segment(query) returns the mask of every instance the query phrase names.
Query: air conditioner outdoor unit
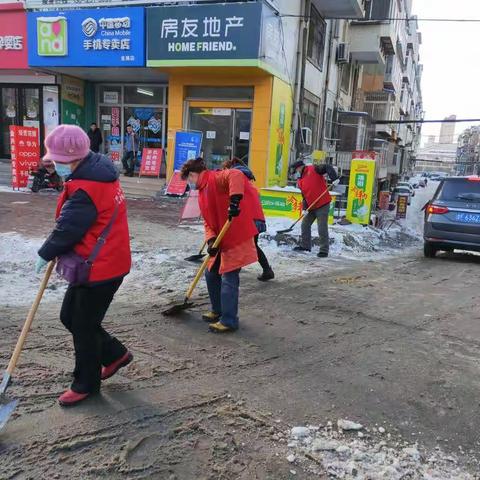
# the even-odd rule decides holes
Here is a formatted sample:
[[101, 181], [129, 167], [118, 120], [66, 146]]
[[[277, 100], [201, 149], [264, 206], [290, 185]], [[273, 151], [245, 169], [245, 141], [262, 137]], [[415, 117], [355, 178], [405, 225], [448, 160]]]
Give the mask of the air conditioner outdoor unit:
[[340, 64], [349, 63], [350, 59], [350, 51], [349, 44], [345, 43], [339, 43], [337, 49], [337, 63]]
[[303, 144], [307, 146], [312, 146], [313, 140], [312, 130], [311, 129], [307, 127], [303, 127], [301, 130]]

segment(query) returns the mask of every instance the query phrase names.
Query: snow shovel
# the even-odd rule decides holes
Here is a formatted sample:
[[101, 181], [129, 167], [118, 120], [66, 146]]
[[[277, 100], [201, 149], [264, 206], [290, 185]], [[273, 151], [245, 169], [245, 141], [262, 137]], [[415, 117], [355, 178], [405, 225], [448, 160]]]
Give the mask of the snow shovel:
[[16, 399], [10, 400], [5, 397], [5, 393], [10, 383], [12, 373], [16, 365], [30, 329], [52, 272], [55, 265], [55, 261], [51, 261], [48, 265], [39, 289], [33, 304], [29, 312], [6, 370], [4, 373], [2, 381], [0, 385], [0, 431], [4, 428], [18, 403]]
[[330, 191], [333, 186], [334, 185], [330, 185], [328, 189], [323, 192], [312, 204], [312, 205], [307, 208], [306, 212], [301, 215], [289, 228], [282, 230], [277, 231], [277, 234], [281, 234], [291, 232], [297, 224], [298, 223], [305, 217], [306, 213], [310, 212], [312, 209], [317, 203], [326, 193]]
[[[173, 305], [161, 313], [165, 316], [171, 316], [181, 312], [182, 311], [190, 308], [193, 306], [193, 302], [190, 302], [190, 298], [195, 288], [206, 269], [211, 258], [212, 257], [208, 254], [197, 273], [189, 288], [183, 301]], [[229, 218], [222, 228], [212, 247], [213, 248], [218, 248], [223, 238], [227, 232], [233, 219]]]
[[195, 254], [188, 257], [184, 258], [185, 261], [193, 262], [197, 262], [201, 260], [205, 257], [206, 254], [203, 253], [203, 251], [207, 244], [207, 241], [205, 240], [198, 254]]

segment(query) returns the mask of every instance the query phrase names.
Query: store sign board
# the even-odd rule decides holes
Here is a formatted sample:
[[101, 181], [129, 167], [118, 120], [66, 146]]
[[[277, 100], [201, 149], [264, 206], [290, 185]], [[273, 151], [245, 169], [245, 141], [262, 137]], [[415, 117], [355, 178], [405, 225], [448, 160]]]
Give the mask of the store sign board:
[[37, 171], [40, 159], [39, 131], [37, 128], [21, 126], [9, 126], [10, 136], [10, 144], [12, 164], [12, 188], [22, 188], [27, 187], [29, 175], [30, 171]]
[[[108, 7], [119, 6], [145, 5], [152, 4], [156, 5], [165, 4], [171, 4], [171, 0], [25, 0], [26, 8], [30, 10], [39, 9], [45, 10], [51, 8], [51, 9], [68, 8], [100, 7], [104, 6]], [[176, 3], [187, 3], [192, 0], [176, 0]], [[208, 1], [210, 0], [195, 0], [198, 2]]]
[[140, 176], [150, 176], [159, 177], [163, 158], [163, 149], [159, 148], [143, 148], [140, 169]]
[[301, 216], [302, 210], [302, 196], [300, 192], [285, 191], [269, 189], [260, 189], [260, 197], [264, 213], [268, 217], [284, 217], [297, 220]]
[[174, 171], [180, 170], [183, 164], [188, 160], [196, 158], [200, 156], [203, 136], [202, 132], [190, 131], [177, 131], [175, 137]]
[[30, 66], [48, 66], [52, 67], [71, 66], [99, 67], [106, 66], [124, 66], [133, 67], [144, 66], [145, 59], [144, 44], [144, 9], [140, 7], [125, 8], [71, 10], [62, 12], [28, 12], [28, 62]]
[[1, 10], [0, 33], [0, 68], [21, 69], [28, 69], [27, 47], [26, 43], [27, 35], [27, 17], [25, 11], [23, 10]]
[[409, 195], [401, 194], [399, 194], [397, 198], [397, 200], [396, 219], [404, 219], [407, 217], [407, 213], [408, 205]]
[[352, 223], [367, 225], [370, 223], [370, 217], [373, 198], [373, 192], [375, 177], [375, 170], [376, 166], [375, 157], [375, 152], [354, 152], [350, 170], [350, 176], [346, 217]]
[[268, 165], [268, 173], [267, 184], [269, 187], [274, 186], [285, 186], [287, 183], [290, 146], [291, 125], [293, 108], [292, 93], [291, 87], [285, 82], [277, 78], [274, 78], [272, 97], [272, 103], [270, 129], [270, 139]]
[[182, 196], [185, 194], [187, 187], [187, 181], [182, 179], [180, 171], [175, 171], [167, 187], [166, 192], [167, 195]]
[[147, 66], [176, 65], [182, 64], [187, 65], [203, 64], [217, 60], [237, 60], [258, 59], [260, 43], [262, 7], [261, 2], [254, 3], [201, 5], [166, 7], [155, 7], [147, 8]]

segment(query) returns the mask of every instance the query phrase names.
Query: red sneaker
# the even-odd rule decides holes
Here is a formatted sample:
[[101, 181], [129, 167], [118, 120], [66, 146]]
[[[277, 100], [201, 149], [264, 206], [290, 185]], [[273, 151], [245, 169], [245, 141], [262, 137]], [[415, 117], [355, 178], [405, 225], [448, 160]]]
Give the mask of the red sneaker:
[[75, 405], [87, 398], [90, 394], [88, 393], [79, 393], [72, 391], [74, 390], [69, 389], [61, 395], [58, 399], [59, 404], [64, 407], [71, 406]]
[[102, 380], [105, 380], [113, 376], [119, 369], [124, 367], [130, 363], [133, 359], [133, 356], [128, 350], [121, 358], [109, 365], [102, 368], [101, 377]]

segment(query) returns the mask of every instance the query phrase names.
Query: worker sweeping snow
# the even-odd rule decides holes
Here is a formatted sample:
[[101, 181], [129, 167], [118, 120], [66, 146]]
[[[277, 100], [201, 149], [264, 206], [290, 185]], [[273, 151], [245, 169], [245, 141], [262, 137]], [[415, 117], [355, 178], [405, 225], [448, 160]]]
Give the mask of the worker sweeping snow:
[[80, 127], [69, 125], [57, 126], [47, 137], [45, 143], [47, 152], [45, 158], [55, 162], [58, 173], [67, 178], [58, 203], [55, 228], [38, 252], [39, 256], [36, 267], [37, 274], [52, 260], [57, 258], [57, 270], [69, 283], [62, 305], [60, 316], [62, 323], [72, 333], [75, 352], [75, 366], [71, 388], [59, 397], [59, 403], [63, 406], [74, 405], [99, 392], [101, 380], [107, 379], [132, 360], [132, 355], [120, 341], [105, 331], [101, 326], [103, 319], [116, 292], [129, 272], [131, 264], [130, 243], [125, 199], [118, 180], [118, 173], [110, 160], [104, 156], [90, 151], [90, 140]]
[[228, 169], [232, 168], [241, 171], [246, 176], [249, 181], [249, 188], [252, 189], [255, 194], [253, 197], [255, 201], [254, 206], [254, 221], [258, 232], [254, 239], [259, 263], [262, 268], [262, 274], [257, 277], [258, 280], [265, 282], [274, 279], [275, 276], [272, 268], [265, 254], [259, 245], [259, 235], [267, 231], [265, 216], [258, 191], [252, 182], [254, 182], [255, 178], [252, 171], [238, 158], [234, 157], [234, 158], [223, 163], [223, 169]]
[[332, 166], [327, 164], [321, 165], [307, 165], [302, 161], [297, 161], [291, 167], [291, 171], [293, 172], [304, 199], [304, 209], [308, 211], [303, 218], [301, 226], [301, 236], [300, 245], [294, 248], [295, 251], [305, 251], [310, 252], [312, 247], [311, 232], [311, 227], [315, 220], [317, 220], [320, 248], [317, 256], [321, 258], [328, 257], [329, 251], [329, 239], [328, 220], [331, 198], [325, 178], [326, 173], [334, 186], [339, 183], [338, 176], [335, 170]]
[[[202, 317], [210, 324], [210, 330], [216, 333], [234, 332], [239, 326], [238, 312], [240, 273], [241, 268], [258, 261], [254, 238], [258, 232], [254, 222], [254, 203], [253, 192], [249, 187], [249, 181], [240, 171], [236, 169], [216, 171], [207, 170], [205, 162], [201, 157], [187, 161], [182, 167], [181, 176], [189, 182], [190, 188], [199, 190], [199, 206], [204, 219], [205, 235], [208, 246], [208, 252], [212, 257], [205, 275], [212, 309]], [[218, 249], [213, 248], [215, 240], [230, 217], [232, 222]]]

